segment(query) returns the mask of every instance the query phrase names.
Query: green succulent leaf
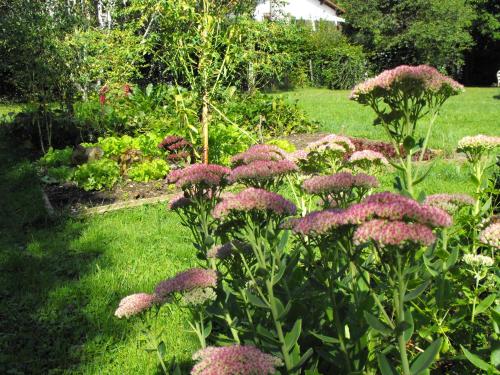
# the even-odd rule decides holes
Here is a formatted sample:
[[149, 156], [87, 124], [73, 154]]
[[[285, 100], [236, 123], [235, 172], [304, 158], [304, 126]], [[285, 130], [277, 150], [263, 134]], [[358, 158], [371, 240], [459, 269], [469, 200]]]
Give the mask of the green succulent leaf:
[[393, 331], [392, 329], [382, 322], [376, 317], [370, 313], [365, 311], [364, 314], [365, 319], [370, 326], [370, 327], [384, 335], [390, 335], [394, 332]]
[[396, 371], [389, 362], [386, 356], [382, 353], [377, 353], [377, 357], [378, 365], [382, 375], [397, 375]]
[[440, 349], [442, 342], [442, 338], [439, 338], [432, 343], [431, 343], [423, 353], [419, 354], [410, 367], [410, 371], [412, 375], [418, 375], [428, 369], [430, 365], [434, 362], [434, 360]]

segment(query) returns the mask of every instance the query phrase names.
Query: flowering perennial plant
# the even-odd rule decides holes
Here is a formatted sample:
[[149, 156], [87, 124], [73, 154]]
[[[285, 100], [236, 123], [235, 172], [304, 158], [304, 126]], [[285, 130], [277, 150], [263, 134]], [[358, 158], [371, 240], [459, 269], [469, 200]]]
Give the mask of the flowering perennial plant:
[[370, 171], [379, 168], [383, 166], [387, 166], [389, 163], [387, 159], [384, 155], [379, 152], [370, 150], [363, 150], [361, 151], [356, 151], [349, 157], [348, 162], [352, 165], [363, 170]]
[[491, 257], [482, 255], [480, 254], [465, 254], [463, 257], [463, 261], [467, 264], [473, 267], [490, 267], [494, 265], [494, 261]]
[[184, 189], [188, 190], [193, 187], [202, 188], [211, 188], [220, 186], [224, 184], [230, 172], [229, 168], [218, 165], [208, 164], [210, 165], [200, 164], [194, 164], [185, 168], [172, 171], [167, 178], [170, 183], [175, 183], [178, 188]]
[[322, 138], [317, 141], [308, 144], [305, 150], [308, 152], [321, 152], [329, 150], [341, 152], [339, 153], [343, 154], [355, 151], [355, 146], [348, 137], [333, 134], [329, 134]]
[[405, 92], [411, 95], [422, 95], [427, 92], [447, 96], [455, 95], [463, 91], [465, 87], [452, 79], [443, 75], [436, 69], [427, 65], [411, 66], [403, 65], [394, 69], [385, 71], [377, 76], [357, 85], [351, 92], [350, 99], [363, 103], [369, 101], [372, 95], [376, 97], [383, 97], [387, 94], [393, 91], [400, 91]]
[[294, 215], [296, 211], [296, 208], [294, 204], [278, 194], [261, 189], [252, 188], [248, 188], [241, 192], [220, 202], [213, 210], [213, 216], [217, 219], [223, 219], [229, 216], [233, 213], [258, 211], [265, 212], [271, 212], [276, 215], [281, 216], [287, 216]]
[[124, 298], [119, 302], [119, 306], [115, 312], [115, 316], [119, 318], [125, 317], [128, 318], [131, 316], [136, 315], [152, 307], [152, 306], [160, 301], [156, 295], [154, 294], [139, 293], [130, 295]]
[[191, 372], [192, 375], [272, 375], [276, 373], [276, 368], [282, 366], [283, 362], [278, 358], [262, 352], [255, 347], [251, 346], [232, 345], [227, 347], [208, 347], [197, 352], [193, 355], [193, 359], [198, 362], [193, 368]]
[[[414, 187], [424, 179], [426, 175], [413, 166], [413, 156], [419, 152], [419, 161], [423, 160], [427, 150], [427, 145], [433, 125], [441, 107], [450, 96], [460, 94], [463, 90], [463, 86], [450, 78], [443, 75], [434, 68], [425, 65], [415, 66], [409, 66], [403, 65], [391, 70], [387, 70], [376, 77], [368, 80], [356, 86], [351, 93], [350, 99], [371, 107], [378, 117], [375, 123], [383, 126], [393, 145], [398, 157], [398, 161], [395, 165], [400, 173], [397, 182], [399, 189], [407, 192], [415, 198], [416, 194]], [[425, 137], [420, 141], [416, 139], [417, 124], [426, 114], [430, 114], [430, 120]]]
[[345, 207], [354, 201], [360, 201], [371, 189], [379, 186], [377, 179], [373, 176], [362, 173], [355, 175], [348, 172], [342, 172], [336, 174], [325, 176], [316, 176], [304, 181], [303, 188], [307, 193], [319, 196], [323, 200], [323, 205], [327, 207], [331, 205], [332, 200], [336, 207]]
[[457, 151], [465, 154], [470, 162], [474, 163], [479, 161], [483, 155], [487, 154], [496, 148], [500, 147], [500, 137], [481, 135], [482, 134], [474, 136], [467, 136], [461, 139], [458, 143]]
[[258, 161], [277, 161], [289, 159], [287, 153], [276, 146], [270, 145], [262, 145], [260, 144], [252, 146], [247, 150], [241, 153], [236, 155], [231, 158], [231, 163], [235, 166], [243, 165], [247, 165], [253, 162]]
[[263, 188], [270, 188], [278, 186], [284, 176], [297, 171], [298, 169], [295, 163], [289, 160], [271, 161], [261, 160], [257, 160], [245, 165], [240, 165], [231, 171], [230, 180], [232, 184], [238, 182], [250, 187]]
[[155, 286], [155, 293], [160, 299], [165, 299], [174, 293], [182, 293], [201, 288], [216, 288], [217, 284], [217, 274], [214, 270], [210, 270], [199, 268], [194, 268], [177, 274], [175, 277], [162, 281]]
[[343, 160], [347, 154], [355, 151], [355, 147], [348, 137], [331, 134], [307, 145], [303, 153], [296, 154], [294, 158], [299, 158], [298, 162], [302, 170], [308, 173], [314, 173], [321, 172], [334, 173], [339, 171], [343, 166]]
[[480, 234], [480, 240], [483, 244], [488, 245], [496, 249], [500, 249], [500, 222], [496, 222], [491, 224], [483, 230]]
[[424, 204], [435, 207], [437, 207], [451, 214], [455, 213], [461, 208], [465, 206], [473, 206], [476, 200], [469, 195], [465, 194], [435, 194], [425, 197]]
[[381, 247], [392, 246], [403, 247], [409, 243], [426, 246], [430, 246], [435, 242], [436, 238], [431, 229], [424, 225], [416, 223], [408, 223], [400, 221], [389, 221], [376, 219], [367, 222], [358, 227], [355, 232], [353, 239], [355, 244], [358, 245], [371, 241]]

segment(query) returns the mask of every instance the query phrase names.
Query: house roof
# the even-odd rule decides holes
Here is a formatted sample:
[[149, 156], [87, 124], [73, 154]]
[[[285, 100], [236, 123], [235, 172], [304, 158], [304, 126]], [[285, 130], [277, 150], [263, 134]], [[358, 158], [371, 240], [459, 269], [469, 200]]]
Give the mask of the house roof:
[[320, 3], [324, 4], [335, 10], [339, 11], [343, 13], [345, 13], [345, 10], [334, 2], [330, 0], [320, 0]]

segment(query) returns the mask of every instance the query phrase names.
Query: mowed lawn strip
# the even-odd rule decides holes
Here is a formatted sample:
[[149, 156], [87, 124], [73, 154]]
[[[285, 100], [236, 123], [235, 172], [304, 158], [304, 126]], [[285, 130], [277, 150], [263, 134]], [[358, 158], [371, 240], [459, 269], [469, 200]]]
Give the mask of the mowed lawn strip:
[[[467, 135], [483, 134], [500, 136], [500, 88], [481, 88], [467, 87], [465, 93], [450, 98], [443, 106], [440, 114], [434, 126], [429, 145], [433, 148], [444, 150], [448, 154], [454, 151], [458, 140]], [[297, 100], [299, 107], [303, 108], [311, 118], [320, 122], [322, 131], [378, 140], [388, 140], [387, 136], [381, 126], [373, 127], [374, 113], [369, 107], [361, 105], [348, 99], [350, 91], [346, 90], [334, 90], [310, 88], [281, 93], [293, 101]], [[425, 134], [427, 123], [423, 118], [424, 128], [420, 129], [420, 135]]]

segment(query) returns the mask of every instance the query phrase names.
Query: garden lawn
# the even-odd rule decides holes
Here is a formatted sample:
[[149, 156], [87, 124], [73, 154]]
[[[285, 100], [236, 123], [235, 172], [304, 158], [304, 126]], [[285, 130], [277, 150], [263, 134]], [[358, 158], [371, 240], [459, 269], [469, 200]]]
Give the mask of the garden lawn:
[[[430, 147], [444, 150], [448, 153], [452, 152], [456, 147], [458, 140], [467, 135], [475, 135], [480, 133], [490, 135], [500, 135], [500, 88], [472, 88], [466, 88], [465, 93], [451, 98], [443, 105], [442, 110], [434, 126], [432, 136], [430, 140]], [[311, 118], [320, 122], [322, 131], [358, 137], [364, 137], [372, 139], [389, 141], [382, 127], [372, 126], [375, 116], [371, 108], [359, 104], [348, 99], [350, 91], [344, 90], [334, 90], [309, 88], [283, 93], [292, 100], [297, 100], [299, 107], [303, 108]]]
[[[155, 353], [147, 353], [146, 348], [155, 346], [142, 341], [144, 325], [139, 318], [128, 321], [116, 319], [113, 315], [120, 299], [129, 294], [139, 292], [150, 292], [157, 282], [196, 264], [188, 233], [180, 225], [174, 214], [166, 212], [164, 205], [149, 206], [81, 219], [64, 219], [50, 220], [45, 214], [39, 186], [32, 165], [0, 143], [0, 211], [0, 361], [0, 374], [156, 374], [158, 363]], [[166, 341], [167, 360], [175, 355], [180, 362], [188, 362], [195, 348], [194, 336], [186, 332], [188, 326], [183, 312], [176, 309], [170, 312], [164, 307], [151, 330], [154, 337]], [[156, 319], [147, 319], [152, 324]]]

